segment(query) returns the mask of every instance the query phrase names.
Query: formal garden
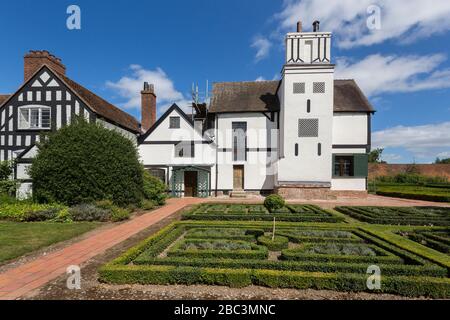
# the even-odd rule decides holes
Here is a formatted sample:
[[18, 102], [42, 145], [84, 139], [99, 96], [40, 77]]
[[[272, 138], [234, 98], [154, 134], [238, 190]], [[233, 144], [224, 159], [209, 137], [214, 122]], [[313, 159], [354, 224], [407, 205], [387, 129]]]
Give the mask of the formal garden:
[[90, 124], [80, 119], [50, 135], [41, 137], [42, 142], [38, 144], [39, 152], [27, 172], [33, 179], [33, 195], [25, 199], [16, 199], [16, 191], [21, 181], [12, 181], [14, 162], [0, 162], [0, 265], [25, 254], [61, 241], [70, 239], [109, 223], [119, 223], [141, 213], [146, 212], [164, 204], [166, 199], [166, 187], [162, 182], [145, 171], [139, 161], [136, 145], [119, 133], [107, 129], [97, 124]]
[[[353, 208], [349, 207], [326, 210], [310, 205], [287, 205], [275, 196], [270, 196], [264, 205], [236, 204], [204, 204], [195, 206], [183, 214], [183, 220], [170, 225], [99, 269], [100, 281], [111, 284], [156, 284], [160, 285], [183, 284], [189, 285], [196, 284], [219, 285], [239, 288], [254, 285], [276, 288], [314, 289], [352, 292], [367, 291], [377, 293], [389, 293], [412, 297], [426, 296], [436, 298], [450, 298], [450, 259], [448, 248], [449, 209], [415, 208]], [[381, 289], [372, 291], [367, 288], [368, 268], [375, 265], [381, 269]], [[426, 237], [426, 243], [419, 237]]]

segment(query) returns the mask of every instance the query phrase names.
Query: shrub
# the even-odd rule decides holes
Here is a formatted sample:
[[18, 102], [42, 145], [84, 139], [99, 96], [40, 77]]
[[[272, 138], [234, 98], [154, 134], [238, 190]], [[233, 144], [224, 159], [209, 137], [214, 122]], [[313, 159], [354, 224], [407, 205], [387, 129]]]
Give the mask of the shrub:
[[143, 176], [144, 178], [144, 186], [143, 184], [144, 191], [144, 196], [146, 199], [154, 201], [158, 205], [164, 205], [167, 198], [166, 190], [166, 186], [159, 178], [152, 176], [149, 172], [145, 171]]
[[131, 214], [129, 210], [117, 207], [113, 207], [111, 213], [111, 219], [113, 222], [117, 222], [122, 221], [129, 219]]
[[270, 195], [265, 199], [264, 204], [267, 209], [272, 212], [273, 211], [281, 209], [285, 206], [285, 201], [281, 196], [277, 195]]
[[142, 200], [140, 204], [140, 208], [144, 210], [153, 210], [157, 205], [153, 200], [149, 200], [145, 199], [143, 200]]
[[9, 196], [11, 197], [15, 195], [17, 188], [17, 182], [12, 180], [3, 180], [5, 181], [0, 181], [0, 196]]
[[17, 202], [8, 204], [3, 202], [0, 206], [0, 220], [5, 220], [21, 222], [26, 222], [43, 221], [50, 220], [56, 218], [60, 211], [61, 211], [65, 208], [64, 206], [47, 204], [43, 205], [26, 202]]
[[138, 204], [143, 197], [143, 169], [139, 161], [137, 149], [133, 142], [116, 131], [106, 129], [99, 124], [85, 122], [84, 120], [79, 119], [44, 138], [38, 144], [39, 151], [31, 166], [30, 173], [33, 180], [33, 194], [36, 200], [41, 203], [52, 202], [57, 202], [69, 205], [88, 203], [99, 200], [110, 199], [117, 205], [127, 205], [131, 203]]
[[256, 240], [258, 240], [258, 244], [260, 244], [265, 246], [271, 251], [280, 251], [283, 249], [287, 249], [289, 241], [287, 237], [281, 236], [275, 236], [275, 240], [272, 240], [272, 236], [261, 236]]
[[105, 209], [100, 208], [92, 204], [82, 204], [71, 207], [69, 210], [69, 214], [73, 221], [98, 221], [105, 222], [110, 220], [111, 216], [111, 210]]
[[9, 179], [12, 174], [13, 170], [13, 163], [9, 161], [0, 161], [0, 181], [4, 181]]
[[111, 210], [115, 207], [116, 207], [112, 201], [110, 200], [99, 200], [101, 201], [96, 201], [95, 204], [96, 207], [107, 210]]

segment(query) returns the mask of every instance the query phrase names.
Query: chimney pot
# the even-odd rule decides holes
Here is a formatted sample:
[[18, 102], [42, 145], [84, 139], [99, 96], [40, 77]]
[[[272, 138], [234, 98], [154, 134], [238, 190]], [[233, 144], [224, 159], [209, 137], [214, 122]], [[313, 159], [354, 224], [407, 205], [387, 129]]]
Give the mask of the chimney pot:
[[46, 50], [30, 50], [24, 57], [24, 80], [26, 81], [31, 78], [31, 76], [45, 64], [52, 69], [52, 71], [56, 72], [60, 74], [65, 75], [66, 72], [66, 68], [59, 58], [58, 58]]
[[320, 30], [320, 22], [316, 20], [315, 22], [314, 20], [313, 27], [313, 32], [319, 32]]
[[302, 31], [302, 22], [300, 21], [298, 21], [297, 26], [297, 33], [301, 33]]

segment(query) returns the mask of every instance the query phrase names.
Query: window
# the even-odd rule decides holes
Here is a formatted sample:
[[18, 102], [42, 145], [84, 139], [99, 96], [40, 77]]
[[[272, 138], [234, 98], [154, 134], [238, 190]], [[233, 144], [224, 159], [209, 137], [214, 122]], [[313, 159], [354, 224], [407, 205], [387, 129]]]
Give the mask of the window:
[[299, 119], [299, 137], [318, 137], [318, 132], [319, 120], [317, 119]]
[[311, 101], [309, 98], [307, 101], [307, 113], [310, 113], [311, 111]]
[[148, 172], [153, 176], [160, 179], [163, 183], [166, 183], [166, 174], [164, 169], [149, 169]]
[[246, 161], [247, 153], [246, 151], [247, 147], [247, 135], [246, 137], [247, 129], [247, 123], [245, 122], [233, 122], [232, 125], [232, 130], [233, 138], [232, 136], [233, 146], [233, 157], [234, 161]]
[[323, 82], [314, 82], [313, 85], [313, 93], [325, 93], [325, 83]]
[[194, 158], [195, 156], [195, 144], [192, 140], [192, 142], [188, 141], [189, 142], [181, 142], [176, 145], [175, 146], [175, 157], [178, 158]]
[[180, 117], [170, 117], [170, 129], [179, 129], [180, 127]]
[[19, 129], [51, 129], [51, 111], [50, 107], [38, 106], [28, 106], [24, 107], [19, 107]]
[[334, 173], [335, 176], [346, 177], [354, 176], [354, 157], [352, 156], [336, 156], [335, 158]]
[[294, 83], [293, 86], [293, 93], [296, 94], [304, 94], [305, 92], [305, 83]]

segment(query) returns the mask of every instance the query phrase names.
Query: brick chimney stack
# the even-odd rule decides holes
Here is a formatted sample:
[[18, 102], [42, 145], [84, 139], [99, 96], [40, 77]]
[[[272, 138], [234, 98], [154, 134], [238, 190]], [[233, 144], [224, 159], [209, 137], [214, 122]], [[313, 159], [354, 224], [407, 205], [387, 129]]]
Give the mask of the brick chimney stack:
[[151, 127], [156, 121], [156, 96], [154, 90], [154, 85], [146, 82], [144, 84], [144, 88], [141, 92], [141, 125], [144, 132], [148, 131]]
[[65, 75], [66, 71], [66, 67], [62, 64], [61, 60], [52, 54], [45, 50], [39, 51], [34, 51], [32, 50], [24, 56], [24, 81], [26, 81], [39, 69], [45, 64], [51, 68], [54, 71], [60, 74]]

